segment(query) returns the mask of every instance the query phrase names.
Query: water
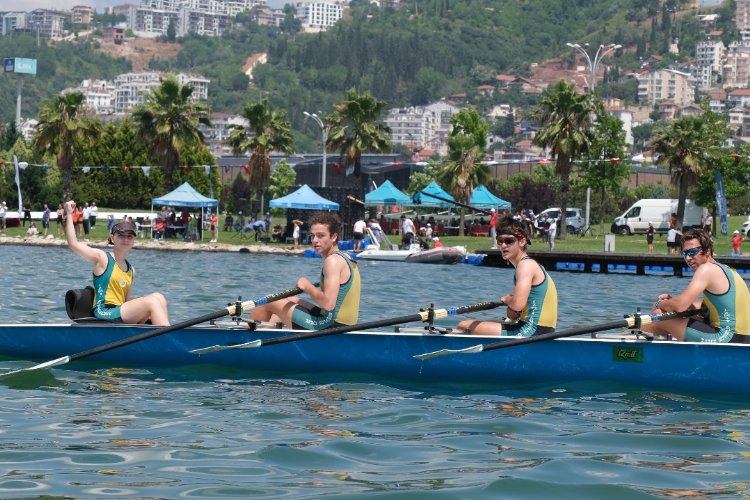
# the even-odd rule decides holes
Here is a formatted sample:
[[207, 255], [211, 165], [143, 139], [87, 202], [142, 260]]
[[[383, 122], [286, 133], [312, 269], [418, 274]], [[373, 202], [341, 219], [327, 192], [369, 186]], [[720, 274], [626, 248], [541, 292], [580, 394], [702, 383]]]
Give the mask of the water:
[[[19, 382], [0, 381], [0, 498], [50, 495], [98, 498], [144, 497], [149, 498], [314, 498], [330, 494], [345, 498], [626, 498], [750, 498], [750, 425], [746, 398], [725, 395], [647, 390], [619, 384], [559, 384], [462, 387], [448, 384], [416, 387], [394, 381], [315, 376], [306, 378], [264, 379], [237, 372], [106, 368], [74, 362], [64, 368], [37, 372]], [[159, 289], [168, 297], [173, 322], [219, 309], [240, 294], [245, 300], [294, 286], [297, 276], [318, 277], [320, 260], [294, 257], [135, 251], [131, 260], [137, 270], [137, 295]], [[389, 263], [362, 263], [364, 321], [408, 314], [425, 305], [456, 306], [497, 298], [512, 288], [512, 271], [463, 265], [441, 266]], [[65, 290], [89, 283], [89, 265], [65, 249], [0, 246], [0, 322], [53, 322], [66, 320], [62, 300]], [[587, 322], [611, 321], [639, 307], [648, 308], [658, 293], [678, 290], [688, 284], [685, 278], [552, 272], [561, 298], [560, 329]], [[0, 371], [12, 362], [0, 361]]]

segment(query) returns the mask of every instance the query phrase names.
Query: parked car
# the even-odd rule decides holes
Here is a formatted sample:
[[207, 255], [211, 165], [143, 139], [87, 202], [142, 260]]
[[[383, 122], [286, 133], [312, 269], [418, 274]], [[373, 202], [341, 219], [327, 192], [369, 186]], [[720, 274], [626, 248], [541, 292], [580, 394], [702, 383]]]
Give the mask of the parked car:
[[746, 237], [750, 237], [750, 219], [749, 219], [744, 222], [742, 226], [741, 233]]
[[[585, 220], [583, 216], [583, 212], [581, 208], [567, 208], [566, 213], [566, 226], [568, 232], [574, 234], [580, 231], [585, 225]], [[535, 220], [535, 230], [539, 231], [539, 223], [547, 219], [553, 218], [558, 220], [558, 224], [559, 226], [561, 210], [557, 207], [552, 208], [548, 208], [536, 215]]]

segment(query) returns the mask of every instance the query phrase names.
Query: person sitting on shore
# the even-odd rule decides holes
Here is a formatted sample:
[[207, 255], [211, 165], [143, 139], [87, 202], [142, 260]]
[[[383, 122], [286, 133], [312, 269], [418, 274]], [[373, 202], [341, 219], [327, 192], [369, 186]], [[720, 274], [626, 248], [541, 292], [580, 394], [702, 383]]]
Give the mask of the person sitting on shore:
[[557, 324], [558, 298], [555, 283], [543, 267], [526, 253], [527, 246], [531, 244], [527, 224], [508, 215], [497, 218], [497, 240], [503, 259], [510, 262], [515, 268], [514, 280], [515, 284], [513, 292], [499, 298], [506, 306], [506, 316], [511, 321], [501, 322], [470, 320], [461, 321], [457, 326], [458, 331], [466, 331], [472, 334], [528, 337], [553, 332]]
[[126, 323], [145, 323], [149, 321], [154, 325], [164, 326], [169, 325], [167, 301], [161, 293], [155, 292], [144, 297], [132, 298], [130, 296], [135, 271], [126, 258], [135, 241], [136, 235], [136, 227], [132, 222], [125, 220], [112, 227], [110, 238], [113, 248], [111, 253], [92, 247], [77, 240], [73, 223], [73, 213], [75, 209], [75, 203], [72, 199], [64, 204], [66, 215], [65, 233], [68, 246], [72, 251], [92, 264], [93, 282], [96, 295], [92, 313], [97, 318], [108, 321], [118, 321]]
[[[659, 295], [651, 313], [658, 314], [666, 312], [685, 311], [692, 307], [696, 309], [696, 316], [662, 321], [642, 326], [643, 331], [664, 335], [669, 335], [680, 341], [724, 343], [750, 343], [750, 293], [744, 279], [733, 269], [714, 260], [713, 243], [708, 232], [702, 229], [689, 229], [684, 232], [682, 239], [682, 256], [694, 274], [689, 284], [676, 298], [666, 293]], [[702, 294], [703, 300], [698, 300]]]
[[319, 213], [312, 216], [310, 220], [310, 233], [314, 250], [323, 258], [323, 265], [319, 288], [302, 276], [297, 281], [297, 286], [313, 300], [314, 304], [294, 296], [257, 307], [250, 315], [250, 320], [281, 322], [288, 328], [311, 330], [320, 330], [338, 325], [353, 325], [358, 321], [361, 289], [360, 276], [357, 264], [345, 253], [337, 248], [342, 225], [341, 219], [335, 214]]

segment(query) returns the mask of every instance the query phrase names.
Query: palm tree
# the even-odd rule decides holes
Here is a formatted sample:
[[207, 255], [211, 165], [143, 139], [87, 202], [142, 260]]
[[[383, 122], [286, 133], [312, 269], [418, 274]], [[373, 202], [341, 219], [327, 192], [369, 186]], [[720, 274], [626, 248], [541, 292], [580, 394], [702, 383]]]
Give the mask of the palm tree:
[[702, 173], [710, 168], [713, 162], [722, 156], [721, 146], [728, 133], [727, 127], [722, 117], [712, 112], [705, 106], [702, 115], [685, 116], [655, 129], [652, 143], [655, 151], [659, 156], [657, 165], [668, 166], [672, 175], [672, 182], [678, 186], [678, 197], [677, 220], [678, 229], [682, 228], [685, 204], [690, 186], [694, 184]]
[[230, 125], [232, 130], [227, 142], [233, 149], [235, 154], [243, 154], [248, 151], [252, 152], [248, 163], [250, 187], [257, 192], [262, 192], [269, 184], [271, 173], [271, 165], [270, 152], [275, 151], [289, 154], [293, 152], [293, 137], [290, 124], [286, 116], [286, 112], [282, 110], [270, 111], [267, 99], [247, 104], [240, 115], [247, 121], [247, 125]]
[[[550, 153], [556, 160], [555, 172], [561, 177], [560, 203], [562, 214], [566, 214], [570, 181], [570, 175], [573, 163], [586, 153], [591, 142], [596, 115], [602, 107], [601, 100], [592, 93], [578, 94], [574, 85], [561, 80], [556, 84], [546, 90], [540, 103], [533, 113], [542, 128], [533, 139], [533, 143], [544, 148], [549, 148]], [[560, 229], [559, 238], [564, 239], [568, 233], [564, 219]]]
[[[484, 156], [489, 128], [488, 124], [475, 109], [461, 111], [452, 117], [452, 128], [447, 141], [449, 154], [438, 175], [437, 181], [448, 190], [458, 202], [468, 204], [475, 187], [486, 182], [489, 177], [489, 168], [481, 162]], [[459, 236], [464, 236], [465, 209], [461, 207], [460, 213]]]
[[170, 190], [174, 188], [173, 174], [180, 161], [180, 153], [186, 148], [203, 143], [203, 135], [198, 125], [210, 126], [209, 112], [207, 106], [192, 100], [193, 87], [189, 85], [181, 85], [173, 75], [163, 79], [160, 85], [152, 90], [148, 95], [145, 103], [134, 108], [132, 115], [138, 137], [150, 145], [151, 152], [164, 169], [166, 189]]
[[386, 103], [375, 98], [368, 93], [358, 94], [352, 89], [347, 92], [345, 100], [335, 105], [332, 113], [326, 120], [330, 125], [328, 144], [331, 148], [339, 149], [341, 161], [347, 168], [353, 165], [353, 173], [355, 177], [359, 178], [361, 174], [361, 156], [364, 151], [386, 152], [391, 149], [390, 136], [390, 129], [382, 120]]
[[35, 134], [33, 142], [35, 149], [43, 153], [55, 154], [58, 166], [62, 174], [64, 200], [69, 200], [72, 194], [71, 185], [73, 164], [77, 155], [77, 149], [91, 144], [99, 137], [101, 128], [99, 122], [88, 115], [88, 111], [85, 105], [85, 96], [79, 92], [72, 92], [59, 95], [42, 105], [39, 115], [40, 119]]

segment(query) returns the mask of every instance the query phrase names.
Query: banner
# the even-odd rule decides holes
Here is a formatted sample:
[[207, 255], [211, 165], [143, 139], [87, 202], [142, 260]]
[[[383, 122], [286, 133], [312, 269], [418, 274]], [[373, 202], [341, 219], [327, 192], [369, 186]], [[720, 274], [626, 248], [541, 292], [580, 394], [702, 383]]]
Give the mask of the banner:
[[728, 234], [728, 220], [727, 207], [722, 175], [720, 171], [715, 171], [716, 189], [716, 204], [719, 211], [721, 230], [721, 234], [725, 236]]
[[17, 186], [18, 196], [18, 213], [20, 218], [23, 211], [22, 209], [23, 205], [22, 200], [22, 195], [21, 191], [20, 180], [19, 163], [15, 154], [13, 157], [15, 169], [15, 182]]

